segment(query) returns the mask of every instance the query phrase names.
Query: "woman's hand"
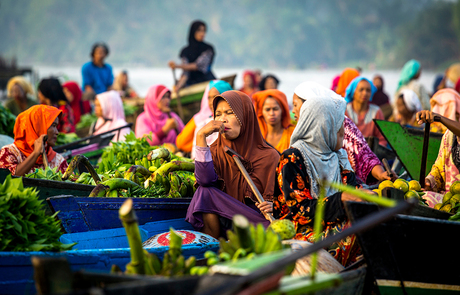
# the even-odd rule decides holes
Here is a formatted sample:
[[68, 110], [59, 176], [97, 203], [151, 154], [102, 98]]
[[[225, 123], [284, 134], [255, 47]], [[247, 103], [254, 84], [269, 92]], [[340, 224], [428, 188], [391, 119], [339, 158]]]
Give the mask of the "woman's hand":
[[169, 60], [168, 65], [171, 69], [175, 69], [176, 67], [176, 63], [174, 61], [170, 61]]
[[398, 178], [396, 173], [393, 171], [391, 171], [391, 175], [388, 175], [387, 171], [380, 165], [376, 165], [372, 170], [371, 172], [372, 176], [380, 182], [385, 180], [389, 180], [393, 181], [397, 179]]
[[261, 212], [266, 213], [272, 213], [273, 211], [273, 203], [268, 201], [265, 201], [261, 203], [256, 202], [255, 204]]
[[197, 132], [196, 145], [202, 147], [207, 147], [206, 137], [216, 132], [223, 132], [224, 130], [224, 125], [222, 121], [217, 121], [213, 120], [209, 122], [204, 126]]
[[433, 189], [431, 185], [431, 182], [427, 179], [425, 179], [425, 183], [424, 190], [427, 191], [432, 191]]
[[177, 127], [177, 122], [175, 118], [168, 118], [165, 123], [165, 124], [162, 128], [162, 129], [165, 134], [169, 133], [170, 130], [178, 128]]
[[419, 125], [423, 124], [424, 123], [433, 123], [434, 121], [434, 117], [436, 116], [443, 117], [438, 114], [427, 110], [422, 110], [416, 114], [416, 120]]
[[45, 150], [45, 146], [44, 139], [46, 135], [47, 134], [44, 134], [42, 135], [34, 141], [34, 149], [33, 153], [38, 154], [36, 155], [41, 155]]

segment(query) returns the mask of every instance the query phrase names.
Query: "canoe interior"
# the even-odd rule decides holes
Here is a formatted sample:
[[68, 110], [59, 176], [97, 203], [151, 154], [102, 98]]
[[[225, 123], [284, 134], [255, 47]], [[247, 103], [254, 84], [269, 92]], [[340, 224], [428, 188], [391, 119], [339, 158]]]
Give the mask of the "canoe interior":
[[[99, 198], [79, 197], [67, 195], [62, 195], [48, 198], [47, 202], [53, 213], [58, 212], [57, 216], [61, 221], [64, 229], [66, 233], [84, 232], [97, 230], [117, 228], [121, 226], [117, 211], [127, 198]], [[181, 218], [185, 218], [187, 209], [190, 203], [191, 199], [177, 198], [178, 199], [162, 198], [155, 199], [151, 198], [132, 198], [134, 202], [134, 207], [140, 226], [148, 222], [174, 219]]]
[[[421, 158], [423, 147], [424, 135], [424, 131], [420, 129], [404, 127], [397, 123], [373, 119], [376, 125], [391, 147], [412, 179], [420, 180]], [[443, 134], [439, 133], [430, 133], [430, 137], [428, 149], [426, 171], [429, 172], [437, 157]]]
[[[93, 232], [62, 235], [62, 242], [79, 242], [75, 250], [60, 252], [0, 252], [0, 294], [36, 294], [34, 283], [32, 262], [30, 257], [34, 256], [56, 258], [65, 258], [70, 265], [72, 271], [78, 271], [82, 270], [93, 271], [98, 273], [108, 274], [113, 264], [118, 265], [123, 271], [126, 265], [130, 260], [130, 252], [128, 247], [124, 247], [128, 244], [123, 228]], [[158, 222], [153, 222], [140, 226], [143, 237], [149, 237], [156, 234], [169, 231], [169, 226], [173, 227], [178, 230], [189, 230], [191, 226], [182, 219], [173, 220]], [[203, 259], [205, 252], [209, 250], [217, 252], [219, 248], [219, 243], [213, 242], [208, 243], [183, 245], [182, 252], [185, 258], [194, 256], [198, 259]], [[158, 257], [162, 258], [168, 247], [158, 247], [146, 249], [151, 253], [155, 253]], [[100, 248], [90, 248], [92, 247], [100, 246]], [[109, 237], [112, 233], [113, 237]]]
[[[38, 192], [38, 196], [39, 200], [45, 200], [50, 197], [55, 196], [66, 194], [70, 194], [76, 196], [88, 196], [90, 192], [94, 189], [94, 186], [74, 183], [30, 178], [23, 177], [23, 183], [24, 187], [35, 187]], [[10, 173], [8, 169], [0, 169], [0, 183], [4, 182], [6, 178]], [[49, 206], [47, 202], [43, 201], [43, 207], [48, 215], [53, 213]]]
[[[448, 250], [456, 246], [458, 242], [456, 233], [460, 232], [460, 223], [440, 219], [403, 215], [397, 215], [390, 220], [377, 226], [372, 229], [358, 235], [358, 240], [362, 248], [363, 254], [369, 269], [378, 283], [381, 293], [388, 289], [388, 285], [398, 285], [392, 287], [392, 294], [396, 294], [406, 292], [410, 289], [427, 291], [432, 295], [451, 290], [460, 291], [460, 272], [454, 268], [460, 263], [460, 257], [454, 252]], [[380, 208], [373, 204], [357, 202], [347, 202], [345, 206], [347, 214], [353, 223], [365, 216], [376, 212]], [[404, 281], [404, 287], [399, 283]]]

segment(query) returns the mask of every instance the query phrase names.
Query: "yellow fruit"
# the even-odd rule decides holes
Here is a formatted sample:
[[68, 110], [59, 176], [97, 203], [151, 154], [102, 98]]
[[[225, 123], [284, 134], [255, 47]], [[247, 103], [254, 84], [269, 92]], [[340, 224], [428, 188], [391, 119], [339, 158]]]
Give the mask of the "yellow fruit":
[[450, 201], [450, 203], [452, 206], [453, 208], [459, 201], [460, 203], [460, 194], [456, 194], [452, 196], [449, 201]]
[[377, 194], [380, 198], [382, 195], [382, 191], [381, 190], [377, 188], [378, 189], [373, 189], [374, 192], [377, 193]]
[[453, 194], [460, 194], [460, 181], [455, 181], [450, 187], [450, 192]]
[[393, 184], [396, 189], [400, 189], [401, 190], [405, 193], [409, 191], [409, 185], [407, 181], [403, 179], [396, 179]]
[[440, 210], [446, 212], [450, 212], [450, 211], [452, 208], [451, 204], [449, 203], [447, 204], [446, 204], [440, 208]]
[[383, 188], [390, 187], [394, 188], [394, 184], [389, 180], [384, 180], [386, 181], [381, 182], [378, 187], [378, 189], [383, 190]]
[[450, 192], [447, 192], [443, 197], [443, 202], [441, 203], [445, 204], [450, 201], [450, 198], [454, 195]]
[[420, 183], [416, 180], [411, 180], [409, 183], [409, 190], [420, 191], [421, 191], [421, 187]]
[[415, 198], [419, 198], [419, 194], [415, 191], [413, 190], [411, 190], [407, 192], [404, 197], [406, 198], [404, 199]]
[[434, 207], [434, 209], [439, 210], [440, 210], [441, 206], [442, 208], [442, 203], [437, 203]]

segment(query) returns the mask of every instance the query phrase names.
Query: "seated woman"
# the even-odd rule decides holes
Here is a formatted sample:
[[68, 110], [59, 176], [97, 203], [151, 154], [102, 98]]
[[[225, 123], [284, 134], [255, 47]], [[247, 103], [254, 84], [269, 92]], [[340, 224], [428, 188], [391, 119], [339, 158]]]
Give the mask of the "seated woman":
[[[122, 101], [118, 92], [114, 90], [113, 90], [96, 95], [95, 104], [95, 113], [98, 118], [92, 132], [93, 135], [101, 134], [114, 129], [125, 126], [128, 124], [125, 120], [125, 116]], [[118, 130], [111, 141], [125, 141], [125, 136], [131, 132], [131, 129], [129, 127]]]
[[[368, 145], [364, 137], [352, 120], [345, 116], [344, 121], [344, 126], [345, 134], [343, 143], [343, 147], [346, 151], [350, 162], [358, 178], [367, 184], [373, 184], [379, 181], [389, 180], [396, 175], [389, 176], [386, 172], [377, 156], [372, 151]], [[304, 82], [295, 88], [293, 99], [293, 110], [296, 120], [299, 118], [301, 108], [303, 104], [308, 97], [316, 95], [315, 93], [321, 90], [322, 92], [324, 87], [314, 82]]]
[[55, 107], [62, 111], [62, 115], [58, 127], [59, 132], [68, 133], [75, 132], [75, 121], [72, 109], [68, 102], [61, 85], [58, 79], [54, 78], [49, 78], [41, 80], [38, 86], [38, 96], [40, 103], [46, 105]]
[[243, 86], [238, 90], [244, 93], [250, 97], [252, 97], [253, 94], [258, 91], [256, 79], [254, 72], [248, 70], [243, 73]]
[[[249, 185], [233, 160], [224, 150], [226, 145], [237, 152], [243, 158], [242, 162], [265, 200], [273, 200], [276, 174], [275, 170], [279, 156], [278, 152], [267, 144], [261, 134], [251, 99], [243, 93], [238, 91], [227, 91], [215, 97], [213, 103], [214, 119], [198, 131], [196, 143], [195, 174], [199, 186], [194, 195], [187, 212], [186, 220], [199, 230], [214, 237], [225, 236], [226, 230], [231, 228], [231, 220], [234, 214], [243, 214], [251, 223], [263, 223], [266, 227], [270, 223], [265, 219], [256, 206], [256, 199]], [[209, 147], [206, 141], [206, 137], [215, 132], [219, 133], [218, 139]]]
[[403, 89], [395, 104], [396, 106], [396, 111], [394, 115], [388, 121], [396, 122], [404, 126], [409, 127], [420, 127], [415, 117], [416, 113], [422, 110], [422, 107], [416, 93], [409, 89]]
[[[233, 90], [229, 83], [221, 80], [213, 80], [207, 86], [201, 101], [201, 109], [185, 126], [181, 133], [176, 137], [176, 145], [179, 150], [187, 153], [191, 153], [191, 158], [195, 159], [195, 153], [194, 148], [196, 140], [196, 134], [204, 125], [213, 120], [212, 106], [214, 97], [226, 91]], [[214, 133], [206, 138], [208, 145], [210, 145], [217, 139], [218, 133]]]
[[398, 87], [395, 96], [395, 101], [400, 95], [402, 90], [406, 89], [410, 89], [416, 93], [420, 101], [423, 110], [430, 110], [430, 98], [428, 93], [422, 84], [418, 80], [421, 74], [422, 69], [420, 63], [416, 60], [412, 59], [407, 62], [403, 67], [400, 74], [400, 78], [398, 83]]
[[8, 81], [7, 86], [7, 95], [9, 99], [5, 100], [4, 107], [12, 112], [11, 113], [17, 116], [22, 112], [33, 106], [39, 103], [31, 97], [34, 93], [32, 85], [22, 76], [15, 76]]
[[169, 67], [173, 69], [179, 68], [183, 70], [183, 74], [175, 86], [174, 91], [176, 92], [183, 87], [215, 79], [215, 77], [211, 70], [215, 54], [213, 46], [205, 42], [204, 41], [206, 34], [207, 26], [203, 21], [197, 20], [191, 24], [188, 37], [188, 46], [184, 47], [180, 52], [181, 64], [176, 64], [173, 60], [168, 63]]
[[335, 92], [343, 97], [345, 97], [346, 94], [346, 90], [348, 86], [351, 82], [353, 80], [360, 75], [359, 71], [353, 68], [346, 68], [341, 74], [336, 87]]
[[419, 124], [429, 123], [433, 123], [435, 115], [441, 118], [440, 124], [441, 123], [448, 129], [443, 136], [439, 151], [438, 156], [429, 173], [425, 179], [425, 189], [426, 193], [423, 197], [427, 202], [430, 207], [434, 207], [438, 203], [442, 202], [443, 195], [448, 192], [452, 184], [460, 178], [460, 150], [459, 146], [460, 128], [460, 122], [456, 121], [450, 119], [430, 111], [423, 110], [423, 111], [417, 113], [416, 118]]
[[377, 90], [373, 97], [372, 102], [374, 104], [378, 105], [382, 111], [386, 120], [391, 116], [393, 112], [393, 108], [391, 104], [390, 103], [388, 95], [385, 93], [384, 88], [384, 81], [381, 75], [375, 75], [372, 81]]
[[[288, 219], [293, 221], [297, 232], [295, 239], [313, 242], [313, 228], [316, 205], [320, 192], [320, 183], [324, 177], [329, 181], [358, 186], [355, 175], [348, 160], [346, 152], [342, 149], [344, 134], [344, 114], [346, 107], [345, 101], [331, 90], [324, 87], [320, 89], [311, 89], [314, 93], [308, 97], [301, 107], [299, 119], [291, 139], [291, 147], [282, 153], [277, 171], [278, 175], [277, 189], [274, 191], [278, 193], [274, 201], [274, 217], [278, 219]], [[352, 195], [340, 192], [328, 186], [326, 192], [325, 213], [324, 220], [325, 224], [323, 238], [338, 232], [349, 226], [342, 202], [359, 200]], [[328, 247], [329, 253], [343, 265], [347, 266], [355, 261], [359, 253], [359, 245], [354, 235]]]
[[69, 102], [73, 112], [75, 121], [73, 122], [77, 125], [80, 121], [81, 115], [91, 113], [91, 105], [89, 101], [82, 101], [82, 92], [80, 88], [76, 82], [72, 81], [68, 81], [62, 85], [64, 94]]
[[346, 114], [356, 125], [361, 132], [366, 137], [377, 137], [381, 146], [386, 146], [387, 142], [373, 121], [373, 119], [377, 119], [384, 120], [384, 115], [378, 106], [370, 103], [376, 90], [375, 86], [373, 85], [371, 81], [363, 77], [357, 77], [347, 87], [345, 99], [347, 103]]
[[148, 92], [145, 99], [144, 108], [144, 112], [141, 113], [136, 120], [135, 132], [136, 137], [140, 138], [145, 136], [151, 136], [151, 140], [147, 137], [147, 139], [152, 146], [161, 145], [165, 143], [170, 143], [175, 144], [177, 135], [181, 132], [184, 127], [184, 124], [178, 115], [171, 111], [170, 104], [171, 91], [163, 85], [157, 85], [149, 88]]
[[[36, 105], [19, 114], [16, 120], [14, 128], [14, 143], [4, 146], [0, 151], [0, 167], [9, 169], [12, 175], [21, 176], [33, 172], [36, 168], [43, 169], [45, 168], [43, 160], [43, 152], [46, 152], [49, 167], [53, 169], [57, 167], [59, 171], [64, 172], [68, 166], [66, 160], [59, 154], [53, 150], [59, 133], [57, 127], [63, 112], [54, 107], [42, 105]], [[45, 136], [47, 136], [47, 140], [45, 142]]]
[[291, 135], [295, 127], [292, 125], [289, 110], [289, 106], [285, 94], [278, 90], [272, 89], [273, 90], [268, 90], [257, 92], [252, 96], [255, 103], [257, 117], [262, 134], [265, 140], [274, 147], [281, 153], [289, 147]]
[[[456, 91], [450, 88], [446, 88], [438, 91], [434, 94], [430, 101], [431, 105], [431, 111], [449, 119], [455, 121], [459, 121], [460, 115], [460, 94]], [[442, 123], [438, 122], [431, 123], [431, 132], [445, 133], [447, 129]]]
[[112, 86], [112, 89], [118, 91], [121, 97], [126, 98], [134, 98], [138, 97], [137, 93], [132, 88], [129, 84], [128, 81], [128, 75], [127, 71], [121, 71], [115, 78], [114, 82]]

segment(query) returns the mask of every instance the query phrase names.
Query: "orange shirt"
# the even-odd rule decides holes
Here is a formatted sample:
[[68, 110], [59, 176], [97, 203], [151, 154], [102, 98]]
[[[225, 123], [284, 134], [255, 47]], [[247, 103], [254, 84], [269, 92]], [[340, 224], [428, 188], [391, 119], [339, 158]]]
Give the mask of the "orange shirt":
[[185, 126], [183, 130], [181, 132], [176, 138], [176, 145], [178, 149], [184, 152], [191, 152], [193, 147], [193, 143], [196, 125], [193, 117]]

